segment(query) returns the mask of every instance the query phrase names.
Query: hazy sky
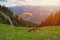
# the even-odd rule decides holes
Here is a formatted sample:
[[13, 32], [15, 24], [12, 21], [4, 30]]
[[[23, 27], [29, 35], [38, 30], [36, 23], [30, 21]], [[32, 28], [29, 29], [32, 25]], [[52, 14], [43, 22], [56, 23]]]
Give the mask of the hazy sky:
[[48, 5], [51, 6], [60, 6], [60, 0], [0, 0], [0, 4], [2, 5], [9, 6], [16, 6], [27, 5], [31, 5], [44, 6]]

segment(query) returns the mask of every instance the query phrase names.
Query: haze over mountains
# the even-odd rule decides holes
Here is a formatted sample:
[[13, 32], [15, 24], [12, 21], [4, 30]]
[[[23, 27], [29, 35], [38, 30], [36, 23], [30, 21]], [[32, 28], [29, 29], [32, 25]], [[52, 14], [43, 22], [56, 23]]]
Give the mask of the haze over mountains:
[[26, 15], [21, 18], [25, 19], [27, 16], [28, 21], [30, 21], [34, 23], [39, 23], [37, 24], [41, 23], [42, 20], [45, 20], [52, 12], [53, 14], [57, 11], [60, 10], [60, 6], [36, 6], [30, 5], [26, 5], [24, 6], [20, 6], [8, 7], [8, 8], [12, 10], [14, 14], [18, 15], [24, 13], [24, 12], [28, 12], [32, 13], [34, 17], [32, 19], [31, 17]]

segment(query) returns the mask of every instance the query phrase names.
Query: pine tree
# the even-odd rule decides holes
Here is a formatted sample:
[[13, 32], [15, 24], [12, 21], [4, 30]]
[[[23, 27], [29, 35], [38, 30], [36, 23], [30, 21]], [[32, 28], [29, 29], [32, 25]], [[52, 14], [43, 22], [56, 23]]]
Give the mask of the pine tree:
[[57, 11], [54, 16], [54, 24], [56, 25], [60, 25], [60, 11]]
[[49, 25], [53, 25], [53, 14], [49, 15], [48, 18], [42, 23], [46, 26]]

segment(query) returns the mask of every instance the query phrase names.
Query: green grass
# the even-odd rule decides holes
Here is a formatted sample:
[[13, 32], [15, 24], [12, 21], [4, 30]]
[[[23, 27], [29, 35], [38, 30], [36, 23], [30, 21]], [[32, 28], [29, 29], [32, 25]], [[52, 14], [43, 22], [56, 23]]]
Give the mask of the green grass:
[[0, 40], [60, 40], [60, 26], [51, 26], [43, 27], [38, 30], [33, 31], [29, 32], [27, 31], [30, 30], [26, 27], [17, 27], [3, 24], [0, 24]]

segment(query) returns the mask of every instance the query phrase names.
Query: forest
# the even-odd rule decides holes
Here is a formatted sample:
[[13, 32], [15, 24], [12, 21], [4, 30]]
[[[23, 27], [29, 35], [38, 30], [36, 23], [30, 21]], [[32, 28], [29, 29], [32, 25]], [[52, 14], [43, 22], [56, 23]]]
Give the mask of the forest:
[[43, 21], [39, 24], [35, 24], [32, 22], [24, 20], [23, 21], [22, 17], [20, 21], [18, 21], [18, 16], [13, 13], [10, 9], [7, 8], [9, 7], [1, 6], [0, 4], [0, 23], [5, 24], [7, 24], [17, 26], [30, 27], [36, 27], [49, 26], [60, 26], [60, 10], [56, 11], [57, 12], [53, 14], [52, 12], [44, 21]]
[[58, 11], [54, 14], [51, 13], [47, 18], [46, 20], [42, 21], [41, 25], [44, 26], [60, 26], [60, 10]]

